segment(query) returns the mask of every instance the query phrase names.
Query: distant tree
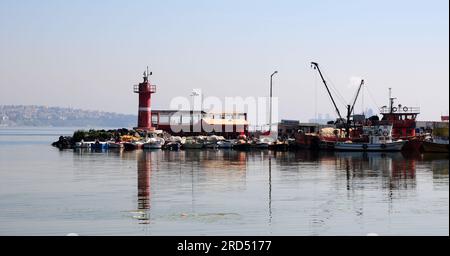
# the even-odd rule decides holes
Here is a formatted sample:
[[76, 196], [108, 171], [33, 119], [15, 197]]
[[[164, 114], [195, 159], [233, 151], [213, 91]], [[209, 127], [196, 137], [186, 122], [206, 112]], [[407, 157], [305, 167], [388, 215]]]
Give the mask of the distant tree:
[[78, 130], [74, 132], [73, 136], [73, 140], [76, 142], [80, 142], [80, 141], [85, 139], [87, 134], [86, 131], [82, 130]]

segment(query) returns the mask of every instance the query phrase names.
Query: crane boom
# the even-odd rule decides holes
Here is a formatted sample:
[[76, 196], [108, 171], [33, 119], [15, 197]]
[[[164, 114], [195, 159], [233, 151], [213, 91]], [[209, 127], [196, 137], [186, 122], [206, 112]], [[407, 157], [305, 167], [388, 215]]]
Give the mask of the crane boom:
[[319, 67], [318, 63], [314, 62], [311, 62], [311, 66], [315, 69], [317, 69], [324, 85], [325, 85], [327, 91], [331, 99], [337, 113], [340, 119], [340, 120], [344, 120], [343, 119], [338, 108], [332, 95], [324, 78]]
[[353, 112], [355, 104], [359, 95], [361, 89], [364, 84], [364, 79], [362, 79], [359, 87], [356, 94], [353, 104], [351, 107], [350, 111], [350, 115]]

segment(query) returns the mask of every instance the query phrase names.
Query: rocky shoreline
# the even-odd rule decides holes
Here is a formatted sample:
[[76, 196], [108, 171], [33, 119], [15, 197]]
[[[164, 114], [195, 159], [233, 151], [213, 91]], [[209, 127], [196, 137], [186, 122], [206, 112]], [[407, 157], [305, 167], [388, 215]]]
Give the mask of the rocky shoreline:
[[107, 130], [97, 130], [91, 129], [86, 131], [84, 130], [76, 130], [72, 136], [60, 136], [57, 141], [53, 142], [51, 145], [60, 149], [70, 149], [75, 148], [75, 143], [83, 141], [97, 141], [101, 142], [112, 141], [119, 141], [122, 136], [145, 137], [147, 133], [146, 131], [122, 128], [121, 129]]

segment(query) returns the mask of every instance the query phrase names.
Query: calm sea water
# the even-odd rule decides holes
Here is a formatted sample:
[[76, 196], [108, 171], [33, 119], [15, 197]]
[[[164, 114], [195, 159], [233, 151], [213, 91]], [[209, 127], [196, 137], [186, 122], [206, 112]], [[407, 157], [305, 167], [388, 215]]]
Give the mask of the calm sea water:
[[306, 151], [274, 153], [269, 151], [237, 152], [232, 150], [148, 151], [122, 152], [118, 151], [96, 152], [67, 150], [61, 151], [49, 145], [61, 134], [72, 134], [74, 128], [56, 129], [6, 129], [0, 130], [0, 235], [65, 235], [69, 233], [77, 233], [81, 235], [365, 235], [372, 232], [381, 235], [449, 235], [449, 155], [426, 155], [406, 156], [401, 153], [317, 153]]

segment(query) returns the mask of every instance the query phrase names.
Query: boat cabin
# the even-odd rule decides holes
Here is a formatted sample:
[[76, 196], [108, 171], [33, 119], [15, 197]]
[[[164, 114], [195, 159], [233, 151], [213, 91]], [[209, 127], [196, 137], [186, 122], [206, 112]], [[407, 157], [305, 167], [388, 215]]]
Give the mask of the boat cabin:
[[382, 118], [379, 123], [383, 125], [389, 124], [392, 125], [392, 137], [398, 139], [400, 138], [405, 139], [416, 136], [416, 119], [418, 114], [420, 114], [420, 107], [410, 107], [399, 104], [396, 106], [394, 106], [394, 101], [396, 98], [389, 97], [389, 106], [383, 106], [380, 111]]

